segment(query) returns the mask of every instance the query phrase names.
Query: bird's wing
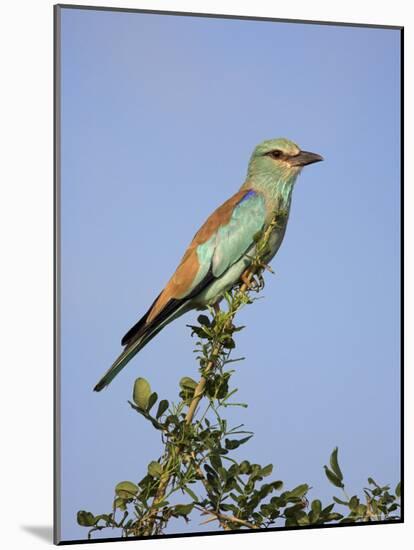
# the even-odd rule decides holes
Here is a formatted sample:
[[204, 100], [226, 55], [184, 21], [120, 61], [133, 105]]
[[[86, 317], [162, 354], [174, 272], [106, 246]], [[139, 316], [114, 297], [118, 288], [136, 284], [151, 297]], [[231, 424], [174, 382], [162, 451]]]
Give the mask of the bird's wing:
[[219, 226], [216, 233], [214, 249], [211, 259], [211, 266], [212, 272], [215, 278], [220, 277], [232, 265], [238, 261], [253, 244], [255, 235], [263, 228], [265, 221], [266, 213], [265, 202], [262, 194], [249, 190], [236, 205], [228, 222]]
[[164, 289], [151, 306], [146, 314], [134, 325], [122, 339], [122, 345], [127, 346], [93, 389], [100, 392], [150, 340], [156, 336], [165, 325], [191, 308], [191, 299], [208, 286], [210, 282], [222, 276], [230, 266], [237, 262], [253, 245], [255, 236], [265, 225], [266, 211], [264, 196], [252, 189], [243, 189], [234, 195], [214, 212], [196, 234], [176, 270]]
[[206, 221], [194, 237], [183, 257], [177, 269], [149, 311], [145, 322], [149, 323], [159, 316], [171, 301], [188, 299], [197, 294], [213, 280], [221, 276], [227, 269], [241, 258], [254, 242], [254, 237], [264, 226], [266, 214], [265, 201], [261, 193], [244, 188], [233, 196], [216, 210]]
[[195, 235], [176, 270], [160, 294], [143, 317], [128, 331], [122, 339], [122, 345], [128, 345], [149, 328], [149, 326], [170, 316], [182, 303], [201, 291], [214, 279], [219, 277], [233, 264], [238, 261], [253, 243], [255, 234], [262, 229], [265, 222], [266, 211], [264, 198], [260, 193], [247, 188], [239, 191], [213, 212]]

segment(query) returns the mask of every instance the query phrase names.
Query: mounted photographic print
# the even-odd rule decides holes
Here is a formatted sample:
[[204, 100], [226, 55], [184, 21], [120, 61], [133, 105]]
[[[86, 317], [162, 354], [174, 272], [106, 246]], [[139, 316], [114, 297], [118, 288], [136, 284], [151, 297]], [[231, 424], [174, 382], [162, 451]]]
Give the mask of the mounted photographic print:
[[55, 7], [55, 234], [56, 238], [55, 395], [55, 544], [332, 527], [402, 522], [402, 330], [401, 326], [402, 88], [402, 27], [315, 22], [61, 5]]

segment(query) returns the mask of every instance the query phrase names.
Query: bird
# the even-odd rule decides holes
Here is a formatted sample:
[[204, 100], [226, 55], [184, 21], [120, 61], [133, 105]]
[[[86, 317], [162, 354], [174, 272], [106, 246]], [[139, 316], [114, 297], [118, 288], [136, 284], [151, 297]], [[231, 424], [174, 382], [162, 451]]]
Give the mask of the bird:
[[196, 233], [185, 252], [177, 268], [163, 289], [143, 316], [122, 338], [121, 344], [125, 348], [93, 389], [98, 392], [107, 386], [142, 348], [146, 345], [167, 325], [192, 309], [201, 310], [211, 306], [216, 307], [225, 293], [240, 283], [241, 278], [251, 263], [257, 241], [255, 237], [269, 225], [277, 211], [285, 212], [281, 223], [273, 229], [268, 242], [267, 263], [275, 256], [283, 240], [289, 216], [293, 190], [297, 177], [304, 166], [324, 160], [321, 155], [300, 149], [298, 145], [286, 138], [277, 138], [263, 141], [255, 147], [248, 164], [247, 175], [239, 190], [214, 211]]

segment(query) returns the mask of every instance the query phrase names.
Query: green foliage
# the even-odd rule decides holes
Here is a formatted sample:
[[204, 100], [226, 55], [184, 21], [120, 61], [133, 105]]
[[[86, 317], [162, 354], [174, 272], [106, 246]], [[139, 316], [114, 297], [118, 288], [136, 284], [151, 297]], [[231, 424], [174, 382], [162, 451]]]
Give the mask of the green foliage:
[[[319, 499], [309, 500], [310, 486], [304, 482], [286, 491], [281, 480], [271, 478], [274, 469], [272, 464], [262, 465], [238, 458], [240, 452], [253, 436], [243, 425], [229, 426], [222, 413], [230, 406], [246, 407], [246, 403], [239, 403], [232, 400], [238, 389], [232, 387], [233, 370], [229, 366], [245, 358], [230, 358], [236, 346], [234, 335], [245, 327], [234, 325], [235, 314], [243, 307], [254, 302], [252, 292], [259, 292], [264, 286], [262, 272], [269, 267], [262, 263], [267, 251], [269, 233], [257, 236], [257, 254], [251, 258], [250, 285], [243, 284], [224, 295], [226, 308], [218, 311], [211, 309], [198, 317], [198, 324], [190, 326], [191, 334], [197, 337], [194, 351], [199, 365], [200, 383], [188, 376], [181, 377], [178, 390], [179, 398], [177, 404], [162, 398], [157, 405], [158, 397], [146, 379], [138, 378], [134, 383], [132, 408], [159, 432], [163, 448], [161, 455], [149, 463], [145, 475], [138, 482], [122, 481], [116, 485], [111, 513], [96, 516], [84, 510], [77, 512], [78, 524], [89, 529], [88, 539], [96, 529], [119, 528], [123, 537], [161, 534], [172, 518], [194, 519], [198, 515], [207, 516], [206, 522], [215, 521], [223, 530], [255, 529], [276, 526], [298, 526], [321, 525], [329, 523], [364, 522], [399, 519], [400, 483], [392, 494], [389, 486], [379, 486], [372, 478], [368, 478], [368, 487], [363, 489], [364, 496], [347, 496], [343, 476], [339, 463], [337, 446], [332, 452], [328, 466], [324, 466], [327, 478], [336, 488], [342, 490], [344, 498], [333, 497], [333, 502], [324, 505]], [[270, 228], [283, 222], [284, 212], [278, 212]]]
[[133, 399], [137, 406], [145, 410], [148, 408], [149, 399], [151, 394], [151, 389], [150, 385], [146, 379], [142, 378], [138, 378], [135, 382], [133, 392]]
[[333, 496], [334, 503], [348, 508], [347, 514], [337, 514], [341, 524], [342, 523], [363, 522], [393, 520], [399, 520], [400, 498], [400, 482], [395, 489], [395, 494], [390, 494], [390, 487], [387, 485], [380, 487], [370, 476], [367, 481], [370, 487], [364, 488], [364, 500], [354, 494], [350, 499], [345, 490], [345, 486], [343, 482], [343, 476], [338, 461], [338, 448], [335, 448], [330, 457], [330, 463], [332, 471], [325, 466], [325, 472], [330, 482], [337, 487], [341, 488], [346, 500]]
[[179, 396], [186, 404], [189, 404], [193, 398], [195, 389], [196, 389], [197, 383], [196, 381], [189, 377], [183, 377], [180, 381], [179, 385], [181, 389]]
[[118, 497], [122, 499], [126, 499], [133, 498], [136, 494], [138, 491], [138, 486], [135, 484], [129, 481], [125, 481], [117, 484], [115, 488], [115, 492]]

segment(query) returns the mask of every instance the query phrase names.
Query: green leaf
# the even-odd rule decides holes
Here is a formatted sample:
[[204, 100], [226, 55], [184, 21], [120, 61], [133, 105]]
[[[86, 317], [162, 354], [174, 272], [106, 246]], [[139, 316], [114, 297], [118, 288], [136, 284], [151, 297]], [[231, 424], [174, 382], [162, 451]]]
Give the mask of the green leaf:
[[218, 473], [221, 479], [226, 483], [228, 477], [226, 468], [220, 467], [218, 469]]
[[378, 488], [380, 488], [378, 484], [375, 482], [373, 478], [369, 477], [368, 479], [368, 483], [373, 485]]
[[301, 498], [308, 492], [309, 488], [310, 487], [306, 484], [302, 484], [287, 493], [286, 497], [290, 499], [291, 498]]
[[189, 389], [194, 390], [197, 386], [197, 382], [191, 378], [189, 377], [184, 377], [180, 380], [179, 384], [182, 389]]
[[153, 477], [148, 474], [146, 474], [139, 482], [138, 484], [142, 491], [142, 492], [146, 491], [150, 490], [149, 489], [153, 484]]
[[249, 474], [251, 471], [251, 467], [250, 463], [246, 460], [245, 460], [240, 463], [240, 467], [239, 468], [240, 474]]
[[260, 474], [261, 476], [265, 477], [271, 474], [273, 470], [273, 466], [272, 464], [268, 464], [268, 465], [261, 469]]
[[164, 500], [161, 501], [151, 505], [158, 509], [166, 506], [170, 503], [168, 502], [170, 501]]
[[234, 463], [230, 466], [230, 467], [228, 471], [230, 477], [238, 476], [240, 472], [240, 468], [238, 464]]
[[334, 503], [333, 503], [329, 505], [322, 510], [321, 515], [327, 516], [325, 515], [327, 515], [331, 512], [334, 507]]
[[205, 315], [199, 315], [197, 319], [198, 323], [205, 326], [210, 327], [210, 319]]
[[339, 480], [343, 481], [343, 475], [339, 466], [338, 461], [338, 447], [335, 447], [330, 457], [330, 465], [332, 469], [332, 470]]
[[169, 406], [169, 404], [168, 400], [161, 400], [159, 403], [156, 415], [157, 420], [158, 419], [165, 413]]
[[349, 503], [346, 501], [344, 501], [334, 496], [333, 495], [333, 500], [337, 503], [343, 505], [348, 506]]
[[256, 494], [258, 494], [260, 501], [262, 500], [270, 494], [273, 490], [273, 488], [271, 484], [270, 483], [266, 483], [262, 485], [258, 491], [256, 491]]
[[400, 498], [401, 496], [401, 482], [399, 482], [396, 487], [395, 490], [395, 492], [396, 496]]
[[356, 510], [356, 512], [360, 517], [364, 517], [366, 513], [367, 509], [367, 506], [362, 504], [359, 504]]
[[235, 341], [230, 337], [226, 337], [222, 342], [222, 346], [227, 349], [234, 349], [236, 346]]
[[335, 512], [328, 514], [328, 515], [326, 519], [329, 521], [341, 520], [343, 517], [343, 515]]
[[192, 329], [191, 335], [192, 337], [195, 333], [199, 338], [204, 338], [204, 340], [207, 336], [206, 332], [208, 329], [208, 327], [201, 326], [203, 327], [191, 325], [185, 325], [188, 327]]
[[272, 497], [270, 500], [271, 505], [277, 508], [283, 508], [285, 505], [286, 507], [286, 499], [283, 497], [279, 496], [275, 496], [276, 497]]
[[[370, 503], [370, 505], [374, 514], [377, 514], [378, 512], [378, 505], [376, 500], [371, 500]], [[397, 506], [396, 504], [395, 506]]]
[[302, 503], [299, 503], [285, 509], [284, 513], [286, 517], [295, 517], [299, 514], [302, 514], [303, 512], [303, 507]]
[[126, 508], [126, 503], [125, 499], [118, 497], [114, 499], [114, 507], [119, 509], [123, 511], [125, 511], [127, 507]]
[[191, 513], [192, 510], [194, 506], [193, 502], [188, 504], [179, 504], [174, 507], [174, 511], [176, 515], [182, 516], [186, 516]]
[[92, 513], [82, 510], [77, 512], [77, 521], [79, 525], [87, 527], [90, 527], [94, 525], [96, 520], [95, 521], [95, 517]]
[[237, 440], [233, 440], [225, 439], [225, 445], [226, 449], [231, 450], [236, 449], [240, 445], [238, 441]]
[[320, 500], [318, 499], [314, 500], [313, 500], [311, 504], [311, 509], [313, 513], [314, 517], [314, 521], [318, 521], [317, 520], [319, 517], [322, 509], [322, 505]]
[[225, 503], [220, 505], [220, 510], [227, 511], [231, 511], [235, 514], [237, 514], [239, 509], [238, 508], [238, 507], [232, 504], [225, 504]]
[[302, 512], [298, 512], [296, 513], [295, 518], [298, 524], [301, 525], [309, 525], [310, 522], [309, 519], [308, 515], [303, 511]]
[[196, 494], [187, 486], [183, 486], [183, 490], [196, 502], [198, 502], [198, 498]]
[[217, 477], [217, 472], [206, 463], [205, 465], [204, 463], [204, 468], [207, 473], [214, 477]]
[[325, 465], [324, 467], [326, 476], [333, 485], [339, 488], [344, 488], [344, 485], [340, 479]]
[[115, 488], [115, 492], [117, 496], [123, 499], [130, 499], [134, 497], [137, 493], [139, 489], [137, 485], [135, 483], [128, 481], [124, 481], [119, 483], [118, 483]]
[[134, 384], [133, 395], [133, 399], [137, 406], [145, 410], [146, 410], [148, 406], [148, 402], [151, 394], [151, 388], [149, 383], [146, 379], [142, 378], [137, 378]]
[[360, 502], [358, 497], [354, 495], [355, 496], [352, 496], [349, 502], [349, 507], [352, 512], [356, 512], [358, 508]]
[[148, 411], [151, 409], [156, 402], [158, 398], [158, 394], [155, 392], [153, 392], [149, 397], [148, 401], [147, 410]]
[[252, 435], [248, 436], [239, 440], [232, 439], [234, 440], [225, 439], [225, 445], [226, 449], [231, 450], [238, 448], [241, 445], [248, 441], [252, 436]]
[[216, 454], [212, 454], [209, 456], [210, 462], [211, 464], [214, 469], [218, 471], [218, 469], [222, 467], [222, 462], [220, 456]]
[[162, 468], [161, 464], [156, 461], [153, 461], [149, 463], [148, 468], [148, 473], [153, 477], [158, 478], [161, 476], [162, 472]]

